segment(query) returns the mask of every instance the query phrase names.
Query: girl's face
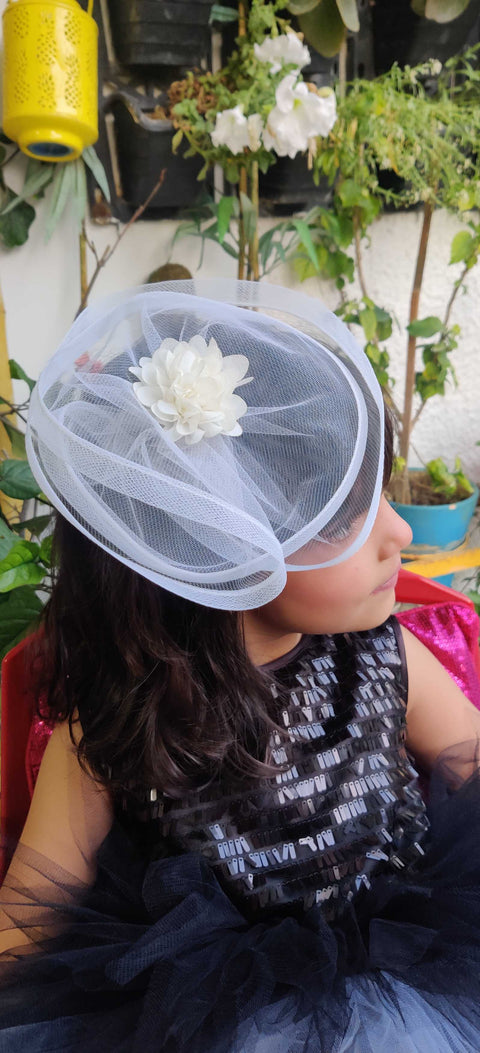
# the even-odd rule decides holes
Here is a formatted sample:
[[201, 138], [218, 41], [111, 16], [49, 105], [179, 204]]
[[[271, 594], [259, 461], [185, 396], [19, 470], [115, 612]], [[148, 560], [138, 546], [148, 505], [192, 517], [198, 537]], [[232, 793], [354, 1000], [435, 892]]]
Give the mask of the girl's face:
[[288, 634], [329, 634], [369, 629], [381, 624], [391, 613], [395, 598], [394, 591], [400, 565], [400, 553], [412, 540], [411, 528], [392, 508], [383, 496], [375, 522], [367, 540], [358, 552], [342, 563], [329, 567], [312, 570], [290, 572], [287, 576], [287, 583], [282, 593], [268, 604], [245, 615], [246, 640], [250, 634], [260, 639], [272, 641]]

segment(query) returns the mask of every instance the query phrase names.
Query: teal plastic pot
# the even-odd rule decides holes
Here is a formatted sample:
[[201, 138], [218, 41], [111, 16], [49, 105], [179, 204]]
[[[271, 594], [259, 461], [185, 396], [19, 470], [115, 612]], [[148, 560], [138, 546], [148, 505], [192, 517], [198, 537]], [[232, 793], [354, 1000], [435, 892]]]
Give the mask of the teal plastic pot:
[[[416, 550], [415, 554], [419, 557], [439, 550], [449, 551], [453, 550], [464, 542], [479, 496], [479, 489], [474, 486], [474, 492], [470, 497], [450, 504], [440, 505], [427, 505], [405, 504], [391, 501], [391, 505], [404, 520], [410, 525], [413, 535], [411, 548]], [[441, 583], [450, 586], [453, 580], [454, 574], [448, 574], [435, 579]], [[421, 545], [421, 553], [417, 552]]]

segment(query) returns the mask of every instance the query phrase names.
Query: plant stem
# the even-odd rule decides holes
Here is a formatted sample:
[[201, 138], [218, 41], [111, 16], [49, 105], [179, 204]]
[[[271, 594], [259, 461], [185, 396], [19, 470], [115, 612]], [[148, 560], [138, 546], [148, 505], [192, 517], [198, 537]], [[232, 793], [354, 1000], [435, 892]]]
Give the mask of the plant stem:
[[15, 150], [0, 163], [0, 169], [4, 168], [4, 167], [12, 161], [20, 152], [20, 148], [18, 146]]
[[249, 243], [249, 277], [255, 281], [259, 281], [259, 248], [258, 225], [259, 193], [259, 171], [257, 162], [253, 162], [251, 174], [251, 198], [252, 204], [255, 210], [255, 227]]
[[453, 290], [449, 300], [447, 306], [443, 322], [443, 326], [446, 327], [448, 323], [452, 308], [456, 297], [464, 281], [470, 267], [465, 266], [460, 277], [456, 283]]
[[[239, 237], [238, 260], [238, 279], [243, 280], [246, 276], [246, 262], [245, 258], [246, 250], [246, 241], [242, 202], [242, 199], [240, 195], [239, 207], [240, 205], [239, 224]], [[240, 169], [239, 194], [243, 194], [247, 195], [248, 191], [247, 178], [247, 172], [245, 166]]]
[[355, 208], [353, 212], [354, 239], [355, 243], [355, 253], [358, 276], [363, 297], [368, 297], [368, 294], [365, 281], [361, 251], [361, 228], [358, 208]]
[[239, 0], [238, 5], [238, 36], [245, 36], [247, 31], [246, 19], [247, 13], [247, 6], [244, 0]]
[[346, 92], [346, 86], [347, 54], [347, 41], [345, 36], [342, 42], [339, 52], [339, 82], [338, 80], [339, 97], [344, 99]]
[[85, 225], [85, 221], [82, 221], [82, 225], [79, 237], [80, 270], [80, 280], [81, 302], [86, 304], [87, 298], [88, 281], [87, 260], [87, 239]]
[[[409, 334], [407, 346], [407, 356], [404, 405], [402, 419], [402, 429], [399, 447], [401, 456], [407, 463], [412, 427], [412, 411], [415, 382], [415, 369], [416, 337]], [[429, 237], [433, 212], [433, 203], [425, 202], [423, 213], [423, 220], [418, 251], [410, 304], [409, 325], [417, 319]], [[407, 472], [406, 468], [402, 486], [402, 500], [408, 504], [410, 498]]]

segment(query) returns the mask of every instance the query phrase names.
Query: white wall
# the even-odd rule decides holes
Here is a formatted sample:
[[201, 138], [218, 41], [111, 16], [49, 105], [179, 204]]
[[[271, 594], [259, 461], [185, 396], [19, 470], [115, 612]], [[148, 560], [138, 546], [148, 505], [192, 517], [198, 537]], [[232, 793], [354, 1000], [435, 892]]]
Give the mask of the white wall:
[[[46, 246], [39, 208], [27, 245], [10, 251], [0, 249], [0, 283], [6, 309], [9, 352], [34, 378], [55, 348], [73, 319], [80, 300], [78, 239], [71, 216], [66, 216]], [[450, 460], [459, 453], [469, 475], [480, 482], [480, 428], [480, 266], [469, 277], [467, 294], [458, 296], [451, 319], [463, 327], [459, 346], [453, 357], [459, 384], [457, 391], [450, 382], [447, 397], [432, 399], [425, 409], [414, 433], [414, 443], [423, 461], [438, 455]], [[406, 322], [421, 218], [417, 212], [384, 216], [372, 227], [370, 247], [365, 251], [365, 278], [373, 300], [394, 311], [401, 322]], [[175, 227], [174, 221], [140, 221], [127, 233], [107, 267], [101, 273], [92, 293], [92, 301], [113, 290], [142, 283], [153, 269], [168, 260]], [[421, 306], [421, 316], [444, 313], [454, 277], [460, 273], [460, 266], [448, 267], [450, 241], [461, 224], [445, 213], [434, 214]], [[208, 245], [201, 271], [203, 277], [235, 274], [235, 263], [217, 245]], [[195, 238], [177, 242], [172, 258], [197, 272], [200, 244]], [[397, 333], [392, 342], [397, 397], [400, 402], [403, 388], [404, 339]], [[338, 303], [336, 289], [313, 278], [301, 286], [303, 291], [324, 299], [332, 308]], [[88, 231], [100, 254], [115, 236], [114, 227], [89, 224]], [[301, 287], [290, 268], [281, 267], [269, 278], [276, 283]], [[0, 0], [0, 12], [7, 1]]]

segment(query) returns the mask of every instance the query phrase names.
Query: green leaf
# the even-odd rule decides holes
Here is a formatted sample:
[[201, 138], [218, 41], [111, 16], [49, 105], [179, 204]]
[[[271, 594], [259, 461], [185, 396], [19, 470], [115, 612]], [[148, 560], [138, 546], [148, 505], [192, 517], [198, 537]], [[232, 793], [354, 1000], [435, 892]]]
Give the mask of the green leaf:
[[72, 195], [73, 207], [78, 229], [80, 231], [86, 215], [88, 202], [86, 172], [85, 166], [81, 157], [71, 162], [74, 172], [74, 177]]
[[73, 165], [67, 162], [58, 166], [54, 177], [48, 214], [45, 225], [45, 240], [48, 242], [62, 216], [69, 197], [73, 196], [75, 179]]
[[475, 240], [471, 234], [467, 231], [460, 231], [453, 238], [451, 246], [451, 253], [449, 263], [454, 264], [462, 261], [466, 261], [475, 249]]
[[28, 585], [39, 585], [45, 576], [45, 569], [38, 565], [37, 561], [40, 550], [38, 545], [23, 540], [17, 541], [15, 545], [11, 548], [9, 552], [0, 562], [0, 593], [8, 592], [20, 586]]
[[237, 198], [232, 196], [223, 196], [218, 203], [217, 219], [218, 229], [218, 239], [221, 245], [229, 228], [231, 219], [238, 204]]
[[340, 13], [343, 22], [347, 28], [353, 32], [358, 32], [360, 26], [357, 8], [356, 0], [336, 0], [338, 9]]
[[183, 132], [181, 128], [176, 131], [173, 137], [171, 145], [172, 151], [175, 154], [183, 138]]
[[457, 486], [455, 478], [453, 474], [449, 472], [445, 464], [440, 457], [430, 461], [425, 465], [434, 490], [439, 493], [443, 494], [447, 500], [454, 496]]
[[377, 322], [376, 313], [373, 308], [367, 306], [360, 310], [359, 315], [360, 322], [364, 331], [367, 341], [373, 341], [376, 335], [377, 329]]
[[13, 531], [7, 525], [4, 520], [0, 518], [0, 560], [4, 559], [8, 554], [12, 548], [17, 543], [17, 539]]
[[2, 597], [6, 601], [0, 605], [0, 660], [24, 637], [38, 620], [43, 608], [43, 604], [31, 586], [23, 586]]
[[23, 461], [11, 459], [6, 459], [0, 462], [0, 490], [4, 492], [7, 496], [24, 500], [29, 498], [38, 497], [41, 491], [32, 473], [27, 461]]
[[50, 166], [39, 165], [39, 167], [29, 173], [27, 168], [26, 177], [20, 194], [14, 194], [6, 206], [0, 211], [0, 216], [5, 216], [28, 198], [32, 196], [48, 183], [52, 180], [52, 171]]
[[30, 518], [18, 523], [11, 524], [11, 530], [18, 534], [26, 530], [35, 535], [39, 535], [51, 525], [52, 515], [44, 515]]
[[311, 11], [299, 16], [299, 24], [307, 42], [313, 46], [323, 57], [333, 57], [338, 53], [346, 35], [346, 29], [340, 14], [335, 0], [320, 0], [319, 4]]
[[26, 459], [25, 435], [16, 426], [12, 424], [5, 418], [3, 418], [0, 424], [4, 427], [10, 441], [11, 451], [10, 451], [12, 459]]
[[392, 333], [392, 317], [387, 311], [374, 305], [374, 309], [377, 322], [377, 338], [382, 341], [388, 339]]
[[352, 179], [345, 179], [338, 187], [337, 192], [342, 204], [346, 208], [353, 208], [357, 206], [364, 208], [369, 203], [369, 195], [366, 187], [357, 183]]
[[426, 0], [425, 9], [425, 17], [439, 23], [446, 23], [452, 21], [461, 15], [467, 9], [470, 0]]
[[[8, 214], [0, 214], [0, 239], [6, 248], [14, 248], [22, 245], [27, 241], [28, 237], [29, 229], [36, 215], [35, 210], [32, 205], [26, 202], [21, 202]], [[7, 200], [18, 197], [7, 187]]]
[[308, 224], [303, 219], [295, 219], [292, 221], [294, 227], [299, 235], [302, 247], [304, 247], [310, 260], [318, 272], [318, 264], [317, 255]]
[[31, 392], [35, 386], [36, 382], [29, 377], [27, 375], [21, 366], [13, 359], [9, 359], [9, 363], [10, 375], [12, 379], [21, 380], [26, 382]]
[[442, 322], [437, 316], [429, 316], [424, 319], [414, 321], [407, 326], [407, 330], [412, 336], [429, 338], [434, 335], [442, 329]]
[[42, 541], [40, 545], [40, 560], [45, 566], [50, 567], [52, 560], [52, 553], [53, 535], [50, 534], [45, 538]]
[[209, 22], [210, 24], [219, 23], [226, 23], [233, 22], [238, 20], [238, 11], [234, 8], [228, 7], [218, 4], [213, 4], [210, 13]]
[[111, 198], [110, 189], [105, 169], [101, 161], [93, 147], [88, 147], [83, 150], [82, 157], [92, 173], [106, 200], [110, 202]]
[[257, 223], [257, 214], [251, 200], [244, 192], [240, 191], [239, 195], [245, 233], [247, 241], [251, 240], [255, 231]]
[[287, 9], [295, 16], [301, 15], [311, 11], [321, 3], [321, 0], [291, 0], [287, 5]]

